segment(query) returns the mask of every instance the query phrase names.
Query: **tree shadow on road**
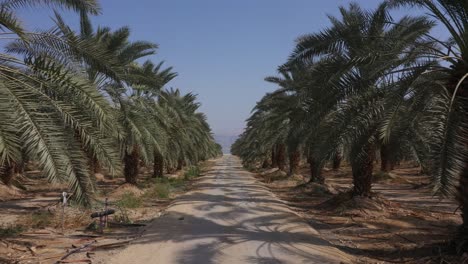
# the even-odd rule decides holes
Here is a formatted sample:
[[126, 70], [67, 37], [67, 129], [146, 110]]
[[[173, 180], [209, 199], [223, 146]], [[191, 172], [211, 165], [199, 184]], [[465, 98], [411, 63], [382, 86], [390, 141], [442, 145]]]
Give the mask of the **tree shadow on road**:
[[[325, 263], [351, 263], [351, 256], [337, 249], [331, 244], [325, 240], [301, 218], [291, 211], [286, 203], [276, 198], [265, 186], [254, 179], [251, 174], [228, 162], [220, 166], [216, 166], [196, 183], [196, 189], [180, 197], [167, 209], [166, 214], [152, 222], [146, 229], [141, 237], [131, 244], [136, 245], [146, 245], [151, 244], [150, 251], [154, 245], [155, 252], [151, 252], [157, 260], [158, 251], [167, 254], [174, 254], [170, 257], [177, 263], [207, 264], [216, 263], [230, 263], [229, 260], [233, 260], [237, 263]], [[128, 248], [126, 253], [131, 254], [132, 249]]]
[[[224, 208], [218, 212], [209, 212], [206, 217], [195, 217], [191, 215], [174, 212], [170, 212], [152, 223], [152, 224], [141, 238], [133, 244], [142, 244], [168, 242], [191, 245], [188, 247], [184, 246], [176, 255], [177, 263], [220, 263], [218, 259], [223, 257], [223, 252], [235, 252], [245, 246], [254, 255], [244, 259], [245, 263], [284, 263], [275, 255], [288, 256], [302, 259], [301, 263], [337, 263], [336, 258], [329, 257], [339, 254], [332, 244], [320, 238], [318, 233], [312, 231], [307, 223], [287, 210], [283, 210], [278, 207], [272, 209], [259, 206], [251, 207], [231, 207], [227, 211], [226, 202], [211, 203], [211, 207]], [[348, 259], [348, 256], [344, 253], [342, 257], [345, 264]], [[235, 247], [235, 250], [230, 251], [229, 247]]]

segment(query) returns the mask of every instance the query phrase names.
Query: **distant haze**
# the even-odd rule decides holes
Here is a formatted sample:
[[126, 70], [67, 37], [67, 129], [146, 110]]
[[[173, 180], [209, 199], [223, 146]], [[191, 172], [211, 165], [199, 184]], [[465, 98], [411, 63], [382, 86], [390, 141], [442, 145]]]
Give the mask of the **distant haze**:
[[231, 146], [235, 141], [238, 137], [239, 136], [225, 135], [215, 135], [215, 138], [216, 142], [220, 144], [223, 148], [223, 153], [226, 154], [230, 154], [230, 150]]

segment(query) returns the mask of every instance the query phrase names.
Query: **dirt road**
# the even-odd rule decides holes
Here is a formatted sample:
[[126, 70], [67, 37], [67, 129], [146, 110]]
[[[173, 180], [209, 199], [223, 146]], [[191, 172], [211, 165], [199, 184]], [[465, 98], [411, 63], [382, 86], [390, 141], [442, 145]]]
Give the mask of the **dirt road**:
[[137, 263], [195, 263], [199, 264], [222, 263], [260, 263], [264, 264], [289, 263], [350, 263], [351, 257], [330, 245], [327, 241], [320, 238], [319, 234], [289, 209], [249, 173], [243, 170], [238, 159], [234, 156], [226, 155], [217, 161], [216, 166], [197, 183], [195, 190], [180, 197], [167, 209], [166, 214], [155, 221], [149, 226], [142, 237], [123, 250], [114, 255], [108, 263], [118, 264]]

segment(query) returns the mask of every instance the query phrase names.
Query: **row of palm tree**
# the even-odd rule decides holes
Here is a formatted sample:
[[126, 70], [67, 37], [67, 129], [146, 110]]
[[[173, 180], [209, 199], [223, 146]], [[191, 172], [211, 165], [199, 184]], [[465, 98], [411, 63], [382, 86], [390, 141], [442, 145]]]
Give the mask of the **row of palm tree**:
[[[434, 190], [439, 194], [457, 196], [464, 221], [460, 230], [461, 246], [467, 249], [464, 242], [468, 236], [468, 157], [467, 153], [468, 69], [468, 6], [464, 0], [386, 0], [374, 10], [365, 10], [355, 3], [340, 8], [340, 17], [329, 16], [331, 26], [319, 32], [299, 37], [287, 62], [279, 67], [280, 77], [267, 77], [266, 81], [276, 84], [278, 88], [273, 92], [266, 94], [256, 105], [244, 131], [232, 147], [232, 153], [240, 156], [246, 166], [272, 166], [285, 170], [285, 160], [289, 161], [289, 174], [297, 173], [301, 159], [306, 160], [310, 166], [310, 182], [324, 183], [322, 169], [329, 161], [336, 170], [342, 159], [346, 159], [352, 167], [353, 186], [352, 195], [367, 197], [372, 196], [372, 173], [376, 158], [380, 156], [380, 170], [388, 171], [400, 160], [413, 160], [419, 163], [423, 172], [433, 176]], [[406, 16], [394, 21], [390, 10], [405, 6], [416, 7], [425, 10], [428, 15], [416, 16]], [[430, 34], [437, 23], [445, 27], [450, 35], [449, 40], [440, 40]]]
[[[75, 199], [86, 206], [92, 203], [96, 189], [94, 173], [104, 169], [114, 176], [124, 175], [127, 183], [136, 184], [140, 165], [154, 165], [156, 176], [162, 176], [162, 168], [172, 171], [186, 165], [191, 165], [220, 154], [220, 146], [215, 143], [204, 115], [198, 112], [199, 105], [194, 94], [181, 94], [179, 90], [165, 89], [166, 84], [178, 75], [170, 68], [164, 68], [163, 63], [156, 64], [148, 60], [142, 63], [143, 59], [156, 53], [157, 45], [146, 41], [130, 41], [130, 28], [124, 27], [113, 30], [107, 27], [93, 27], [88, 16], [100, 14], [101, 10], [97, 0], [2, 0], [0, 4], [0, 34], [11, 41], [5, 44], [5, 52], [0, 54], [0, 173], [2, 181], [9, 184], [13, 176], [22, 171], [27, 161], [37, 161], [50, 182], [67, 182]], [[54, 18], [55, 26], [48, 30], [32, 32], [23, 27], [18, 16], [18, 8], [57, 8], [74, 10], [80, 15], [80, 27], [77, 31], [68, 26], [57, 10]]]

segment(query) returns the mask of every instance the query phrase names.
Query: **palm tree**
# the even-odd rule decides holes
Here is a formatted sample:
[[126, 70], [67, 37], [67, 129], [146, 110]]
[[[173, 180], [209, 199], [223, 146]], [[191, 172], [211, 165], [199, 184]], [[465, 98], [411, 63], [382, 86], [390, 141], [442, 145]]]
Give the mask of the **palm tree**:
[[[172, 164], [176, 158], [180, 165], [192, 164], [219, 154], [221, 149], [214, 141], [204, 115], [197, 112], [198, 106], [193, 95], [173, 96], [178, 103], [164, 109], [165, 102], [170, 96], [161, 96], [161, 89], [176, 76], [171, 67], [163, 69], [163, 63], [155, 64], [148, 61], [141, 64], [136, 61], [156, 52], [157, 45], [146, 41], [129, 41], [130, 30], [127, 26], [114, 31], [106, 27], [93, 28], [88, 16], [98, 14], [101, 10], [95, 0], [78, 0], [68, 1], [56, 0], [26, 1], [6, 0], [0, 2], [0, 27], [9, 37], [16, 36], [16, 40], [6, 46], [7, 53], [1, 54], [0, 73], [1, 83], [0, 96], [0, 176], [4, 182], [9, 183], [15, 171], [20, 171], [23, 160], [37, 160], [50, 181], [64, 181], [69, 183], [71, 191], [78, 202], [88, 205], [92, 203], [95, 187], [93, 173], [101, 164], [113, 174], [120, 173], [120, 162], [124, 159], [124, 173], [128, 182], [135, 183], [140, 161], [149, 164], [165, 156], [166, 163]], [[80, 30], [78, 34], [65, 24], [59, 13], [55, 13], [55, 28], [32, 33], [22, 27], [16, 15], [17, 8], [28, 6], [33, 7], [40, 5], [71, 9], [80, 13]], [[181, 148], [173, 150], [171, 136], [176, 137]], [[175, 111], [180, 111], [180, 122], [171, 121]], [[169, 134], [178, 129], [185, 133]], [[96, 167], [90, 170], [90, 165]]]
[[164, 85], [177, 75], [171, 72], [172, 68], [165, 69], [160, 72], [162, 64], [156, 65], [149, 61], [140, 65], [135, 61], [149, 55], [155, 54], [158, 45], [144, 41], [129, 42], [130, 30], [127, 26], [114, 31], [106, 27], [98, 27], [95, 32], [86, 13], [81, 13], [81, 28], [79, 36], [74, 36], [73, 31], [63, 24], [60, 25], [61, 30], [69, 39], [77, 37], [99, 43], [107, 53], [112, 55], [116, 64], [103, 63], [83, 52], [77, 50], [76, 54], [87, 66], [87, 71], [90, 79], [98, 85], [101, 92], [106, 94], [114, 101], [114, 107], [118, 109], [117, 118], [121, 126], [120, 131], [115, 136], [121, 145], [124, 165], [124, 175], [127, 183], [135, 184], [139, 170], [140, 157], [147, 165], [152, 159], [154, 149], [158, 148], [158, 140], [152, 130], [152, 123], [146, 123], [144, 117], [146, 110], [145, 103], [157, 94]]
[[[89, 204], [94, 191], [92, 178], [90, 178], [88, 167], [89, 162], [83, 148], [102, 160], [112, 169], [116, 167], [113, 150], [109, 141], [101, 136], [103, 131], [109, 130], [113, 123], [112, 110], [108, 102], [87, 79], [82, 73], [82, 67], [74, 61], [70, 55], [74, 49], [87, 49], [91, 52], [97, 51], [96, 45], [77, 39], [73, 42], [67, 42], [52, 32], [30, 33], [22, 27], [16, 15], [17, 7], [46, 5], [95, 14], [99, 13], [99, 7], [96, 1], [5, 1], [1, 1], [2, 13], [0, 19], [4, 34], [17, 35], [19, 39], [6, 49], [11, 53], [20, 54], [19, 58], [6, 54], [2, 54], [0, 102], [2, 124], [0, 124], [0, 165], [4, 180], [11, 179], [12, 168], [21, 163], [23, 158], [38, 160], [50, 181], [63, 181], [68, 182], [76, 200]], [[25, 54], [14, 48], [39, 43], [40, 38], [43, 46], [49, 46], [48, 51], [31, 49]]]
[[445, 62], [441, 66], [431, 68], [432, 72], [437, 73], [439, 78], [437, 82], [442, 90], [447, 93], [448, 100], [444, 100], [445, 104], [438, 108], [439, 112], [444, 118], [438, 120], [439, 133], [434, 137], [440, 139], [441, 146], [436, 153], [434, 167], [436, 190], [446, 195], [455, 194], [458, 200], [462, 214], [463, 223], [460, 229], [460, 250], [466, 250], [465, 242], [468, 234], [468, 155], [466, 147], [468, 143], [467, 127], [468, 103], [467, 98], [468, 84], [467, 80], [468, 74], [468, 38], [467, 34], [468, 6], [465, 0], [388, 0], [389, 5], [393, 7], [412, 6], [423, 8], [428, 11], [431, 16], [439, 21], [447, 30], [451, 38], [447, 43], [433, 39], [446, 49], [433, 50], [430, 54]]
[[[265, 95], [262, 99], [256, 106], [252, 115], [247, 122], [247, 126], [244, 137], [241, 137], [237, 145], [246, 145], [244, 146], [239, 146], [241, 153], [238, 154], [243, 158], [244, 165], [248, 166], [253, 166], [257, 163], [263, 163], [271, 154], [272, 166], [285, 171], [286, 138], [289, 132], [289, 119], [288, 110], [282, 111], [288, 106], [287, 102], [291, 98], [282, 91]], [[236, 152], [236, 147], [233, 147], [233, 151]], [[243, 152], [250, 149], [251, 151]]]
[[101, 9], [98, 0], [44, 0], [40, 1], [34, 0], [2, 0], [0, 3], [0, 8], [2, 11], [0, 14], [0, 24], [1, 30], [6, 33], [2, 34], [13, 34], [24, 39], [26, 39], [32, 35], [25, 29], [21, 23], [21, 20], [18, 16], [18, 9], [26, 7], [33, 7], [31, 8], [46, 6], [53, 8], [59, 8], [72, 10], [88, 14], [96, 15], [100, 13]]
[[164, 109], [170, 118], [167, 134], [169, 135], [165, 149], [167, 150], [164, 161], [169, 172], [187, 165], [193, 165], [203, 160], [219, 155], [219, 148], [216, 144], [211, 133], [211, 129], [206, 121], [206, 117], [202, 114], [197, 112], [200, 105], [196, 100], [196, 95], [189, 93], [182, 96], [178, 89], [175, 90], [171, 89], [162, 92], [159, 102], [160, 106]]
[[[244, 133], [233, 147], [233, 151], [241, 156], [247, 165], [253, 165], [264, 159], [269, 148], [273, 148], [272, 153], [276, 154], [275, 147], [278, 142], [287, 143], [290, 154], [294, 153], [298, 146], [302, 146], [311, 170], [310, 182], [324, 183], [320, 171], [328, 160], [335, 160], [337, 167], [343, 154], [350, 161], [353, 171], [354, 195], [370, 196], [373, 165], [376, 151], [381, 148], [384, 163], [383, 168], [392, 160], [396, 159], [402, 148], [412, 146], [416, 150], [416, 142], [409, 140], [409, 133], [400, 139], [394, 135], [390, 137], [388, 132], [393, 123], [392, 117], [400, 116], [401, 109], [393, 105], [408, 105], [414, 97], [408, 87], [413, 87], [420, 74], [432, 64], [431, 58], [424, 57], [428, 51], [434, 49], [434, 45], [425, 37], [434, 24], [423, 17], [405, 17], [393, 24], [385, 3], [372, 12], [363, 10], [356, 4], [351, 4], [348, 9], [340, 8], [342, 18], [329, 17], [333, 25], [322, 32], [301, 37], [288, 63], [280, 67], [283, 78], [271, 77], [267, 78], [281, 87], [274, 92], [265, 96], [257, 105]], [[295, 155], [290, 155], [290, 167], [295, 168]], [[386, 160], [389, 151], [391, 155]]]
[[[283, 77], [269, 77], [265, 78], [266, 81], [277, 84], [279, 87], [276, 91], [262, 100], [263, 101], [269, 102], [269, 111], [272, 113], [277, 113], [278, 116], [272, 126], [280, 127], [285, 130], [284, 142], [281, 142], [280, 149], [284, 144], [287, 148], [289, 163], [289, 175], [297, 174], [299, 170], [301, 155], [302, 136], [300, 127], [304, 112], [301, 106], [301, 98], [299, 92], [302, 87], [300, 82], [301, 80], [301, 71], [288, 71], [284, 69], [280, 69], [279, 72]], [[276, 161], [276, 163], [282, 170], [281, 159]], [[282, 153], [278, 153], [278, 156]]]
[[[53, 31], [67, 43], [74, 43], [79, 41], [85, 47], [78, 47], [74, 44], [70, 54], [72, 58], [85, 68], [89, 80], [96, 84], [98, 92], [112, 99], [113, 107], [119, 111], [113, 111], [113, 116], [116, 122], [111, 134], [107, 133], [106, 137], [115, 139], [120, 143], [124, 164], [124, 175], [127, 182], [135, 184], [138, 171], [140, 155], [147, 164], [152, 156], [149, 146], [144, 147], [149, 142], [153, 142], [152, 146], [156, 145], [156, 139], [148, 129], [149, 124], [145, 124], [143, 116], [145, 109], [139, 106], [142, 102], [137, 102], [142, 96], [141, 89], [156, 91], [161, 88], [162, 83], [169, 73], [163, 71], [160, 77], [154, 70], [158, 71], [161, 65], [156, 66], [149, 62], [140, 65], [135, 61], [149, 55], [155, 54], [158, 45], [144, 41], [129, 42], [130, 30], [127, 26], [114, 31], [106, 27], [98, 27], [95, 31], [86, 13], [82, 12], [80, 18], [80, 34], [76, 34], [73, 30], [64, 23], [60, 15], [56, 14], [55, 18], [58, 30]], [[56, 51], [52, 50], [39, 39], [28, 45], [16, 43], [10, 47], [11, 50], [31, 56], [31, 54], [47, 54], [51, 57], [56, 57]], [[92, 52], [84, 45], [88, 43], [98, 47]], [[92, 155], [91, 158], [95, 167], [99, 164], [100, 160]], [[62, 54], [68, 51], [61, 50]]]
[[300, 38], [288, 64], [293, 64], [299, 61], [308, 63], [319, 61], [322, 66], [317, 68], [316, 75], [331, 76], [324, 86], [319, 88], [324, 94], [328, 94], [329, 106], [331, 111], [328, 118], [329, 130], [318, 151], [321, 161], [325, 160], [331, 157], [336, 149], [341, 145], [348, 145], [348, 157], [352, 165], [354, 188], [353, 195], [366, 196], [370, 195], [373, 164], [379, 141], [378, 129], [380, 125], [380, 121], [385, 115], [386, 96], [396, 83], [388, 80], [403, 78], [405, 74], [422, 62], [420, 58], [428, 48], [423, 45], [416, 44], [426, 42], [425, 36], [432, 27], [432, 23], [423, 17], [405, 17], [393, 24], [384, 3], [372, 12], [362, 10], [357, 4], [351, 4], [348, 9], [340, 8], [342, 19], [331, 17], [332, 27], [315, 34], [307, 35]]

